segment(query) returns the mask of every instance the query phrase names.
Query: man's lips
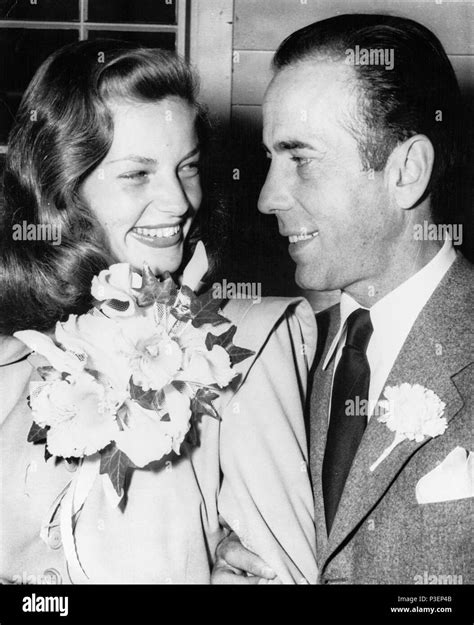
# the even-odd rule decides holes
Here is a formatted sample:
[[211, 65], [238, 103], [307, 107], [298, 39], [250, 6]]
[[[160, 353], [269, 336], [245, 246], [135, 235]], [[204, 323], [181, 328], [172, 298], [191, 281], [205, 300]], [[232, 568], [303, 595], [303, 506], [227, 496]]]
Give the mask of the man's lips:
[[299, 232], [295, 233], [289, 233], [281, 232], [280, 234], [288, 238], [290, 244], [294, 244], [312, 239], [319, 235], [319, 230], [309, 231], [303, 228]]
[[150, 226], [135, 227], [129, 232], [133, 237], [140, 242], [146, 245], [157, 248], [169, 247], [179, 242], [182, 238], [183, 233], [182, 224], [162, 224]]

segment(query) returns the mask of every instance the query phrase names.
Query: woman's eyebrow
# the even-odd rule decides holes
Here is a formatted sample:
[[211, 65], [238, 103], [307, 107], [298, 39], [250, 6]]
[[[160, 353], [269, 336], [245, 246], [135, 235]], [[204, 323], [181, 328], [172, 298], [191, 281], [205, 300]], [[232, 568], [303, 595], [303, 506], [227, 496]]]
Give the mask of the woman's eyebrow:
[[196, 147], [192, 149], [189, 153], [184, 156], [181, 160], [185, 160], [197, 154], [200, 150], [200, 145], [197, 145]]
[[122, 161], [130, 161], [148, 165], [156, 165], [157, 163], [156, 159], [151, 158], [138, 155], [134, 154], [131, 154], [126, 156], [116, 159], [109, 161], [105, 161], [104, 165], [105, 164], [110, 164]]
[[[109, 161], [105, 161], [104, 165], [105, 164], [110, 164], [122, 161], [128, 161], [135, 162], [140, 164], [156, 166], [158, 162], [156, 159], [135, 154], [130, 154], [123, 157]], [[180, 160], [184, 160], [196, 154], [200, 151], [200, 146], [198, 145], [188, 153]]]

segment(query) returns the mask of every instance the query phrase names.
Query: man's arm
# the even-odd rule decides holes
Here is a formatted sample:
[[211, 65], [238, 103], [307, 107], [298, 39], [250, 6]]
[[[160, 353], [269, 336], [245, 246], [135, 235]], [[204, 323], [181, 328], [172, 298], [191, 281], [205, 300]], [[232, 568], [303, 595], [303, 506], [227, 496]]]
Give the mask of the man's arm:
[[232, 532], [220, 542], [216, 550], [216, 562], [214, 566], [211, 578], [211, 584], [245, 584], [249, 585], [264, 584], [277, 584], [281, 583], [273, 570], [258, 556], [244, 547], [235, 533]]

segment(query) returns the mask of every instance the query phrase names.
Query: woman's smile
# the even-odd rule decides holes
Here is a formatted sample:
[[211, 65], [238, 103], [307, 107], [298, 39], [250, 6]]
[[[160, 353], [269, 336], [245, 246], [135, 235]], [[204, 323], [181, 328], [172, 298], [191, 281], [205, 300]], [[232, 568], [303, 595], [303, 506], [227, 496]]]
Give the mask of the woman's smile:
[[162, 225], [156, 226], [134, 227], [129, 233], [129, 235], [134, 237], [141, 243], [148, 246], [158, 248], [170, 247], [180, 242], [183, 237], [183, 231], [181, 223], [174, 225]]

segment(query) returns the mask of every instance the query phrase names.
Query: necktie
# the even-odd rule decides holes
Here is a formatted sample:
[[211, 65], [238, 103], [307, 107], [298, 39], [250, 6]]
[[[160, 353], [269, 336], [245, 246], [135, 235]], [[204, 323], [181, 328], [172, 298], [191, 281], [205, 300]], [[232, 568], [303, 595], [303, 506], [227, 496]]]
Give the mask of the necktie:
[[334, 375], [329, 426], [322, 470], [322, 482], [327, 529], [329, 535], [341, 495], [355, 455], [367, 424], [367, 410], [360, 410], [361, 406], [366, 408], [367, 404], [370, 376], [370, 369], [365, 352], [373, 330], [369, 310], [357, 309], [347, 319], [347, 337]]

